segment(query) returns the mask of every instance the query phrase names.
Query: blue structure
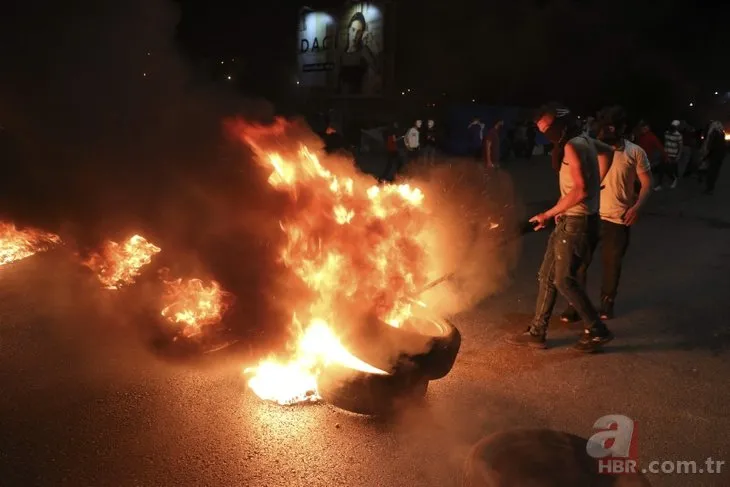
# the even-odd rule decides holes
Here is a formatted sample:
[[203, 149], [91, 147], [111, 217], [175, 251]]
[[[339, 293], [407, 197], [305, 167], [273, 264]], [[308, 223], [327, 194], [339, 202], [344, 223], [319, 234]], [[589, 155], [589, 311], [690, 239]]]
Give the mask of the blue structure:
[[[498, 120], [502, 119], [507, 127], [521, 121], [520, 117], [525, 111], [518, 107], [492, 106], [469, 104], [465, 105], [454, 105], [447, 108], [445, 114], [445, 119], [442, 123], [448, 130], [444, 137], [442, 149], [447, 152], [456, 155], [464, 155], [471, 154], [468, 126], [474, 117], [478, 117], [485, 125], [485, 133]], [[539, 131], [536, 135], [536, 144], [541, 145], [549, 143]], [[506, 129], [501, 136], [506, 137]]]

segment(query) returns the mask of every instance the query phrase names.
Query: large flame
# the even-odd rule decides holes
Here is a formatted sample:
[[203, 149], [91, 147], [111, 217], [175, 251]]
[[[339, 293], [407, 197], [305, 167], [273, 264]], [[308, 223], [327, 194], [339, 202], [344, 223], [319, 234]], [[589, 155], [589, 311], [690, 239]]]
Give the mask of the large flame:
[[298, 340], [294, 357], [287, 360], [267, 359], [255, 367], [246, 369], [244, 373], [252, 376], [247, 384], [260, 398], [286, 405], [307, 401], [316, 401], [320, 399], [317, 383], [317, 378], [323, 367], [336, 364], [360, 371], [384, 375], [388, 373], [363, 362], [349, 352], [344, 346], [327, 323], [316, 318], [306, 329]]
[[14, 224], [5, 222], [0, 222], [0, 266], [8, 264], [31, 256], [38, 252], [45, 251], [56, 245], [60, 244], [61, 240], [59, 236], [51, 233], [33, 229], [28, 229], [18, 230]]
[[132, 284], [139, 275], [142, 267], [150, 263], [153, 256], [162, 250], [149, 242], [143, 236], [135, 235], [122, 244], [111, 241], [106, 242], [101, 252], [92, 254], [83, 264], [95, 272], [98, 278], [105, 288], [115, 290], [126, 285]]
[[259, 162], [272, 171], [268, 180], [273, 187], [290, 195], [294, 210], [279, 224], [287, 239], [280, 258], [312, 291], [312, 297], [304, 305], [310, 323], [296, 343], [292, 361], [286, 362], [267, 361], [248, 372], [254, 374], [248, 383], [253, 391], [263, 398], [286, 404], [313, 397], [305, 392], [316, 388], [317, 372], [323, 363], [336, 362], [355, 368], [372, 367], [364, 363], [356, 364], [349, 361], [353, 356], [337, 341], [326, 341], [333, 346], [314, 350], [306, 346], [309, 336], [336, 337], [335, 330], [358, 325], [352, 322], [368, 312], [396, 327], [411, 315], [411, 301], [407, 298], [428, 282], [430, 264], [428, 222], [429, 213], [424, 205], [424, 192], [407, 184], [376, 186], [371, 178], [358, 173], [350, 160], [325, 156], [322, 160], [313, 149], [287, 134], [294, 127], [281, 119], [266, 127], [237, 122], [231, 126], [234, 133], [253, 150]]
[[165, 292], [162, 298], [163, 306], [161, 315], [169, 321], [182, 327], [182, 336], [190, 337], [200, 334], [204, 328], [219, 323], [230, 304], [230, 295], [222, 289], [220, 284], [213, 280], [207, 287], [201, 279], [190, 279], [184, 280], [180, 278], [175, 280], [165, 281]]

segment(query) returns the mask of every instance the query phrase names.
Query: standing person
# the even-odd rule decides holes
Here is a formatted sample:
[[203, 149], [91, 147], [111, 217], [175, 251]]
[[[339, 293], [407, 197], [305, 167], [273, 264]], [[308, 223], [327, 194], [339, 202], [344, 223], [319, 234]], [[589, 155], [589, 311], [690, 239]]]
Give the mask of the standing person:
[[483, 153], [484, 148], [483, 143], [483, 139], [484, 125], [479, 118], [475, 116], [467, 127], [469, 138], [469, 147], [474, 157], [478, 161], [483, 161], [484, 154]]
[[386, 164], [384, 170], [379, 179], [382, 181], [395, 178], [399, 171], [402, 164], [402, 160], [398, 145], [399, 139], [403, 139], [399, 135], [399, 127], [397, 122], [394, 122], [390, 128], [385, 132], [386, 140]]
[[726, 151], [724, 128], [721, 122], [713, 121], [710, 125], [703, 149], [704, 159], [701, 166], [706, 176], [705, 185], [706, 183], [704, 194], [711, 195], [714, 193], [715, 186], [721, 166], [725, 157]]
[[436, 153], [437, 141], [437, 135], [435, 125], [435, 121], [429, 118], [425, 131], [423, 145], [423, 149], [425, 161], [430, 164], [434, 162]]
[[526, 150], [527, 154], [527, 160], [531, 159], [535, 148], [536, 142], [536, 128], [534, 124], [530, 121], [527, 125], [527, 146]]
[[418, 157], [420, 149], [420, 133], [422, 125], [422, 120], [416, 120], [413, 126], [409, 128], [405, 135], [405, 143], [408, 162], [411, 162]]
[[526, 152], [527, 148], [527, 128], [524, 122], [519, 122], [516, 127], [515, 131], [514, 144], [514, 152], [516, 157], [521, 158], [526, 158], [527, 156]]
[[662, 169], [658, 174], [657, 184], [653, 190], [660, 192], [665, 174], [673, 180], [670, 185], [670, 189], [676, 188], [679, 179], [678, 174], [678, 167], [682, 152], [683, 146], [683, 137], [679, 130], [681, 124], [679, 120], [673, 120], [670, 127], [665, 133], [665, 139], [664, 146], [666, 157], [662, 166]]
[[488, 132], [487, 136], [485, 139], [485, 148], [484, 153], [487, 169], [499, 169], [501, 157], [500, 148], [500, 132], [505, 123], [501, 119], [496, 121], [492, 128]]
[[648, 123], [642, 120], [637, 126], [636, 133], [636, 144], [640, 146], [647, 154], [653, 172], [656, 177], [659, 177], [659, 173], [663, 169], [662, 164], [663, 161], [666, 157], [663, 145], [659, 139], [654, 133]]
[[[651, 168], [647, 154], [643, 149], [626, 139], [626, 113], [622, 107], [607, 107], [599, 113], [599, 139], [614, 149], [613, 160], [602, 179], [602, 189], [600, 193], [600, 212], [601, 226], [600, 239], [602, 243], [602, 276], [600, 318], [606, 320], [614, 318], [614, 304], [622, 268], [622, 260], [629, 246], [631, 226], [635, 223], [641, 210], [652, 192]], [[570, 306], [561, 314], [561, 321], [574, 322], [580, 319], [574, 308]], [[578, 277], [585, 288], [586, 273], [591, 261], [586, 261], [579, 270]], [[640, 189], [637, 196], [635, 185], [638, 179]]]
[[[598, 150], [593, 140], [581, 134], [581, 129], [568, 110], [553, 105], [541, 108], [536, 119], [538, 128], [554, 145], [554, 156], [560, 161], [559, 172], [560, 199], [552, 208], [533, 217], [530, 221], [536, 224], [535, 230], [544, 229], [551, 219], [556, 219], [556, 226], [550, 236], [539, 274], [539, 288], [534, 319], [525, 331], [509, 339], [510, 343], [545, 349], [548, 324], [559, 292], [571, 303], [583, 321], [584, 331], [575, 346], [576, 351], [595, 352], [615, 337], [601, 320], [576, 275], [577, 271], [584, 262], [590, 261], [590, 252], [598, 233], [598, 220], [600, 181]], [[607, 167], [607, 160], [603, 159], [603, 165]]]

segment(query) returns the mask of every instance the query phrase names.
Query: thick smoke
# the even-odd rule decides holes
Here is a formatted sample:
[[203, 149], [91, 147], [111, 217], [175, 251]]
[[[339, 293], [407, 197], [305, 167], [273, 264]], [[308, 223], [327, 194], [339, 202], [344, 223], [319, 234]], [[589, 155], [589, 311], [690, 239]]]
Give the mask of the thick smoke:
[[417, 171], [414, 175], [418, 185], [424, 189], [433, 217], [436, 261], [440, 267], [434, 278], [449, 276], [446, 280], [423, 293], [422, 298], [431, 309], [441, 314], [453, 314], [473, 306], [481, 300], [499, 291], [507, 285], [511, 271], [516, 264], [521, 247], [519, 237], [519, 223], [522, 213], [515, 196], [511, 178], [505, 173], [485, 174], [482, 166], [473, 161], [456, 160], [441, 160], [436, 166]]
[[2, 217], [18, 223], [35, 225], [60, 233], [66, 242], [78, 245], [82, 253], [105, 239], [118, 240], [138, 232], [164, 249], [160, 258], [184, 276], [213, 277], [239, 297], [237, 309], [251, 326], [264, 327], [270, 320], [268, 304], [276, 289], [275, 250], [280, 233], [277, 225], [275, 196], [266, 183], [265, 171], [247, 159], [239, 144], [226, 140], [220, 122], [234, 113], [260, 122], [271, 119], [272, 109], [269, 103], [246, 99], [208, 81], [205, 73], [193, 73], [178, 51], [174, 36], [179, 17], [178, 7], [169, 0], [75, 0], [57, 3], [49, 0], [17, 4], [12, 15], [1, 17], [0, 45], [3, 68], [0, 72], [0, 126], [4, 127], [0, 149], [5, 166], [0, 191]]

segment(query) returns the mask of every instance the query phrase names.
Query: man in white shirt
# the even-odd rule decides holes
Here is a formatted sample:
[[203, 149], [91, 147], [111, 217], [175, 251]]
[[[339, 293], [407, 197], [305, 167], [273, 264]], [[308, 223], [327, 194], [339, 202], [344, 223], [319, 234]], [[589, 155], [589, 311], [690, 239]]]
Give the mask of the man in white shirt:
[[[622, 260], [629, 246], [630, 228], [636, 221], [640, 212], [651, 193], [652, 183], [650, 162], [646, 153], [641, 147], [627, 140], [625, 136], [626, 125], [626, 113], [621, 107], [615, 106], [602, 110], [599, 114], [600, 131], [599, 139], [614, 148], [613, 162], [602, 177], [599, 212], [601, 221], [600, 239], [602, 243], [602, 263], [603, 271], [601, 293], [600, 318], [604, 320], [613, 318], [614, 314], [613, 308], [622, 268]], [[572, 322], [580, 319], [573, 308], [569, 307], [561, 316], [561, 321]], [[587, 267], [591, 264], [588, 260], [579, 271], [579, 278], [585, 284]], [[637, 196], [636, 187], [637, 180], [641, 186]]]
[[422, 120], [416, 120], [413, 126], [409, 128], [405, 135], [404, 141], [407, 151], [408, 160], [410, 161], [414, 159], [418, 156], [420, 148], [420, 133], [422, 125]]

